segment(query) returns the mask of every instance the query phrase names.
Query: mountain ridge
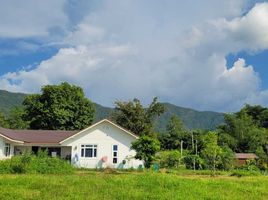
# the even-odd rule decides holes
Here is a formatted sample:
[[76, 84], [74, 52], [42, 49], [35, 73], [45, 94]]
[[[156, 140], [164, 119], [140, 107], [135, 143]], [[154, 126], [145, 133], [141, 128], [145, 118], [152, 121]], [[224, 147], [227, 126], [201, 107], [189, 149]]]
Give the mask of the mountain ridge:
[[[196, 129], [207, 129], [211, 130], [216, 128], [216, 127], [224, 122], [224, 114], [212, 111], [198, 111], [194, 109], [190, 108], [186, 108], [179, 106], [166, 102], [162, 103], [165, 108], [165, 112], [161, 116], [156, 119], [155, 124], [155, 131], [163, 133], [168, 122], [168, 121], [172, 115], [176, 115], [180, 117], [186, 128], [191, 130]], [[3, 90], [0, 90], [0, 111], [7, 115], [11, 108], [17, 106], [21, 106], [24, 98], [28, 95], [27, 94], [21, 93], [15, 93]], [[95, 106], [96, 110], [95, 117], [95, 122], [104, 118], [109, 118], [110, 114], [113, 112], [114, 108], [103, 106], [97, 103], [93, 102]]]

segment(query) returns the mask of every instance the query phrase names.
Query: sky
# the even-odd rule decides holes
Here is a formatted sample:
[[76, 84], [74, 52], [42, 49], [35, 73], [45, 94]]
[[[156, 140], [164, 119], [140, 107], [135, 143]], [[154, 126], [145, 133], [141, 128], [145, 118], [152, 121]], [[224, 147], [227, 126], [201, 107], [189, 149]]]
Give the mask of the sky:
[[64, 81], [83, 87], [86, 96], [92, 100], [105, 106], [113, 106], [116, 100], [130, 100], [134, 98], [140, 99], [145, 105], [150, 103], [153, 97], [157, 96], [161, 102], [168, 102], [180, 106], [193, 108], [199, 110], [207, 110], [225, 112], [235, 112], [246, 104], [268, 106], [268, 1], [246, 0], [134, 0], [22, 0], [0, 0], [0, 89], [16, 92], [33, 93], [40, 92], [41, 87], [48, 84], [58, 84]]

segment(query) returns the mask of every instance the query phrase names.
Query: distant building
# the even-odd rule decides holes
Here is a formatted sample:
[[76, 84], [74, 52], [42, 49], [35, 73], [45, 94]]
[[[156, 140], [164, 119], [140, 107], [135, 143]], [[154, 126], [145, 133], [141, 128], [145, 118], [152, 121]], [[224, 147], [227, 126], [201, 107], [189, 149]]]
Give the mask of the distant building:
[[258, 156], [256, 154], [252, 153], [235, 153], [235, 158], [237, 162], [235, 163], [239, 166], [246, 164], [246, 162], [247, 160], [258, 159]]

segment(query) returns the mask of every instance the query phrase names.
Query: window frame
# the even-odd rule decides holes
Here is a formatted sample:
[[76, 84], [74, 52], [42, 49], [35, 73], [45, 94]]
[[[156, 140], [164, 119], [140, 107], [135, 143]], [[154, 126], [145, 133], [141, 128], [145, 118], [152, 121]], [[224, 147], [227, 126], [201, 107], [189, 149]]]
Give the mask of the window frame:
[[[117, 144], [113, 144], [112, 147], [112, 162], [114, 165], [118, 164], [118, 153], [119, 145]], [[114, 147], [116, 146], [116, 151]], [[116, 162], [113, 161], [117, 160], [116, 161]], [[116, 157], [115, 155], [116, 152]]]
[[[98, 158], [98, 144], [81, 144], [80, 147], [80, 157], [84, 159], [94, 159]], [[92, 149], [92, 157], [90, 157], [86, 156], [86, 149]], [[96, 155], [96, 156], [93, 155], [97, 154]], [[93, 147], [88, 147], [91, 146]]]
[[11, 153], [11, 147], [10, 143], [5, 143], [4, 149], [4, 153], [5, 157], [10, 157]]

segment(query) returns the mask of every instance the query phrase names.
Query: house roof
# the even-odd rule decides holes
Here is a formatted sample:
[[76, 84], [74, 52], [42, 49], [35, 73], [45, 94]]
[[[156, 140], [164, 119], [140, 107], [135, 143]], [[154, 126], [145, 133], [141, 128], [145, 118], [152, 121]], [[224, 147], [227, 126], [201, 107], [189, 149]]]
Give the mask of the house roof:
[[13, 142], [22, 143], [27, 143], [46, 144], [57, 144], [61, 141], [77, 133], [79, 131], [65, 131], [45, 130], [15, 130], [0, 128], [0, 136], [4, 137], [4, 138]]
[[255, 154], [253, 153], [235, 153], [235, 158], [240, 159], [255, 159], [259, 157]]
[[110, 121], [106, 119], [104, 119], [100, 121], [81, 131], [68, 131], [46, 130], [17, 130], [5, 129], [0, 127], [0, 136], [12, 142], [20, 143], [39, 144], [60, 144], [75, 136], [80, 134], [87, 130], [88, 130], [104, 122], [106, 122], [118, 128], [124, 132], [128, 134], [137, 139], [139, 137], [129, 131]]
[[70, 139], [75, 137], [76, 136], [84, 132], [85, 131], [86, 131], [93, 128], [98, 125], [102, 123], [106, 122], [116, 127], [124, 132], [129, 135], [135, 138], [136, 139], [140, 138], [139, 137], [133, 133], [118, 125], [107, 119], [104, 119], [96, 123], [85, 129], [80, 131], [73, 135], [72, 135], [69, 137], [61, 141], [60, 144]]

